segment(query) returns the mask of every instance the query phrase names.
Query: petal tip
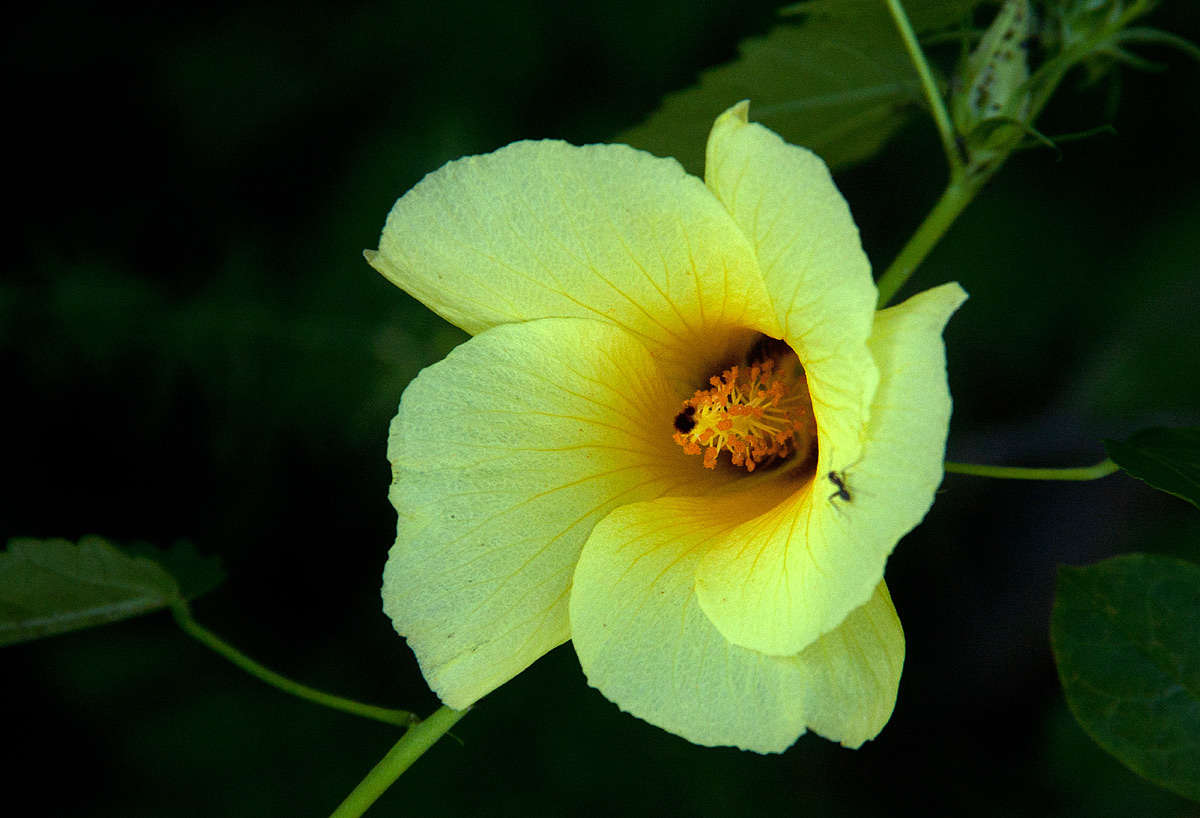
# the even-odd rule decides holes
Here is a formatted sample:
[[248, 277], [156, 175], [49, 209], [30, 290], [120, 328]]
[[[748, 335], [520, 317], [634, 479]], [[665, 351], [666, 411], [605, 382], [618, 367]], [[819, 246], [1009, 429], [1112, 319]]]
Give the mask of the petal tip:
[[403, 288], [389, 259], [382, 250], [377, 250], [365, 249], [363, 252], [363, 257], [372, 268], [392, 283]]
[[955, 280], [944, 285], [948, 292], [948, 297], [953, 296], [956, 300], [955, 309], [970, 298], [969, 293], [964, 289], [960, 283]]
[[891, 315], [893, 310], [899, 311], [903, 310], [925, 315], [931, 325], [936, 324], [939, 331], [970, 296], [957, 281], [951, 281], [916, 293], [901, 303], [890, 306], [879, 313]]
[[717, 118], [718, 122], [729, 120], [737, 120], [742, 124], [748, 124], [749, 120], [748, 114], [750, 105], [750, 99], [743, 99], [727, 109]]

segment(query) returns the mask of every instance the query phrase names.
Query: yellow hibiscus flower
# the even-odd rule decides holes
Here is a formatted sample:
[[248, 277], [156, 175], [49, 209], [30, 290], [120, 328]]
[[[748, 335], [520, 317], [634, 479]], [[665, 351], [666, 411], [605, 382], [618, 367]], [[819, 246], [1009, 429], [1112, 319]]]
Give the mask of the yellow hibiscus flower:
[[624, 710], [696, 743], [781, 752], [808, 728], [852, 748], [877, 735], [892, 713], [904, 654], [903, 632], [883, 579], [885, 561], [901, 536], [923, 519], [940, 481], [950, 407], [941, 330], [965, 296], [956, 283], [926, 291], [895, 307], [875, 312], [876, 290], [849, 210], [820, 158], [749, 121], [744, 102], [718, 117], [708, 140], [705, 180], [689, 176], [678, 163], [619, 145], [574, 146], [558, 141], [518, 142], [488, 155], [456, 160], [428, 176], [394, 205], [370, 263], [387, 278], [473, 337], [407, 387], [390, 431], [391, 497], [400, 519], [383, 578], [384, 609], [416, 654], [430, 687], [452, 708], [466, 707], [569, 639], [591, 684]]

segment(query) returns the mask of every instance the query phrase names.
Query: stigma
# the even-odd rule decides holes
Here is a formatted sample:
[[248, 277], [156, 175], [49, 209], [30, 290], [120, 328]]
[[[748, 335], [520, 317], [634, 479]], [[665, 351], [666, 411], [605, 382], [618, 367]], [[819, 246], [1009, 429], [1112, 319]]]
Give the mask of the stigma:
[[815, 434], [811, 403], [803, 371], [792, 355], [793, 366], [776, 369], [776, 362], [770, 358], [747, 366], [733, 366], [708, 380], [711, 388], [698, 391], [686, 401], [674, 421], [674, 440], [689, 454], [703, 454], [703, 465], [709, 469], [715, 469], [722, 451], [729, 451], [731, 464], [751, 472], [764, 462], [778, 460], [812, 444]]

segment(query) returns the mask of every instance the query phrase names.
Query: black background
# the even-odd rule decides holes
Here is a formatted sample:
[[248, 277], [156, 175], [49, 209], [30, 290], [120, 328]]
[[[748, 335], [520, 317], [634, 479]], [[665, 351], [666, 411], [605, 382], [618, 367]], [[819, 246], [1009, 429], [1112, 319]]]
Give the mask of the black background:
[[[0, 344], [7, 422], [0, 536], [103, 536], [164, 546], [182, 538], [223, 559], [230, 579], [195, 605], [196, 618], [267, 664], [304, 682], [359, 699], [428, 713], [438, 704], [378, 604], [379, 579], [395, 521], [387, 495], [386, 428], [406, 382], [463, 338], [364, 264], [393, 200], [443, 161], [531, 137], [605, 142], [772, 22], [772, 3], [215, 3], [205, 7], [49, 2], [11, 12], [3, 35], [8, 147], [6, 271], [0, 285]], [[928, 521], [902, 542], [889, 564], [889, 582], [909, 640], [896, 715], [880, 737], [855, 753], [808, 735], [779, 757], [697, 747], [623, 714], [588, 686], [568, 645], [487, 698], [380, 801], [378, 815], [892, 815], [912, 812], [983, 815], [1199, 815], [1198, 808], [1142, 782], [1092, 745], [1065, 711], [1046, 636], [1056, 566], [1139, 549], [1200, 560], [1200, 514], [1120, 474], [1092, 484], [1014, 483], [949, 475]], [[1120, 74], [1116, 134], [1017, 156], [956, 225], [906, 291], [958, 279], [972, 296], [946, 332], [955, 409], [948, 450], [952, 459], [1027, 465], [1084, 465], [1104, 457], [1099, 441], [1151, 424], [1196, 423], [1200, 232], [1198, 65], [1173, 51], [1146, 49], [1167, 71]], [[4, 801], [41, 804], [34, 814], [105, 816], [326, 815], [394, 742], [395, 730], [295, 700], [250, 678], [189, 640], [163, 614], [3, 651]], [[872, 161], [838, 175], [876, 269], [882, 269], [933, 202], [945, 177], [933, 127], [921, 120]], [[1041, 125], [1051, 135], [1105, 123], [1112, 82], [1084, 89], [1072, 76]], [[1149, 22], [1194, 39], [1200, 37], [1197, 5], [1168, 1]]]

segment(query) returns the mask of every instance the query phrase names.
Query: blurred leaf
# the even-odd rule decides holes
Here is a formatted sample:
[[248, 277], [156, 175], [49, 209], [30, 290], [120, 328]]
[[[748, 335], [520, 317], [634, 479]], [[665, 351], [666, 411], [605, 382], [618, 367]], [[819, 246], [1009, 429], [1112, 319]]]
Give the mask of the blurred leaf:
[[[788, 142], [810, 148], [836, 169], [871, 157], [900, 127], [922, 98], [920, 82], [883, 0], [814, 0], [794, 8], [803, 19], [778, 25], [765, 35], [742, 41], [738, 59], [702, 73], [698, 85], [667, 96], [660, 108], [640, 125], [618, 135], [617, 139], [659, 155], [676, 157], [693, 174], [703, 173], [705, 141], [713, 120], [728, 107], [743, 99], [751, 100], [751, 117], [779, 133]], [[918, 34], [939, 30], [962, 22], [979, 0], [909, 0], [904, 6]]]
[[44, 540], [12, 539], [5, 553], [0, 554], [0, 646], [121, 620], [165, 607], [181, 598], [180, 589], [170, 574], [155, 562], [144, 558], [127, 556], [99, 537], [84, 537], [77, 545], [61, 539]]
[[1085, 568], [1060, 566], [1051, 626], [1051, 641], [1068, 705], [1084, 730], [1101, 746], [1140, 776], [1190, 798], [1200, 800], [1200, 566], [1172, 558], [1140, 554], [1119, 556]]
[[1150, 782], [1134, 773], [1095, 743], [1072, 716], [1062, 697], [1043, 713], [1045, 731], [1036, 768], [1049, 791], [1054, 793], [1054, 818], [1129, 818], [1133, 816], [1153, 816], [1157, 818], [1196, 818], [1197, 812], [1194, 802]]
[[1139, 431], [1125, 441], [1104, 440], [1104, 445], [1109, 456], [1125, 471], [1155, 488], [1178, 497], [1200, 508], [1200, 427], [1154, 428]]
[[226, 575], [217, 556], [203, 556], [190, 541], [180, 541], [165, 550], [144, 542], [120, 548], [125, 553], [134, 557], [144, 557], [157, 563], [167, 570], [176, 583], [183, 598], [190, 601], [213, 590], [223, 582]]

